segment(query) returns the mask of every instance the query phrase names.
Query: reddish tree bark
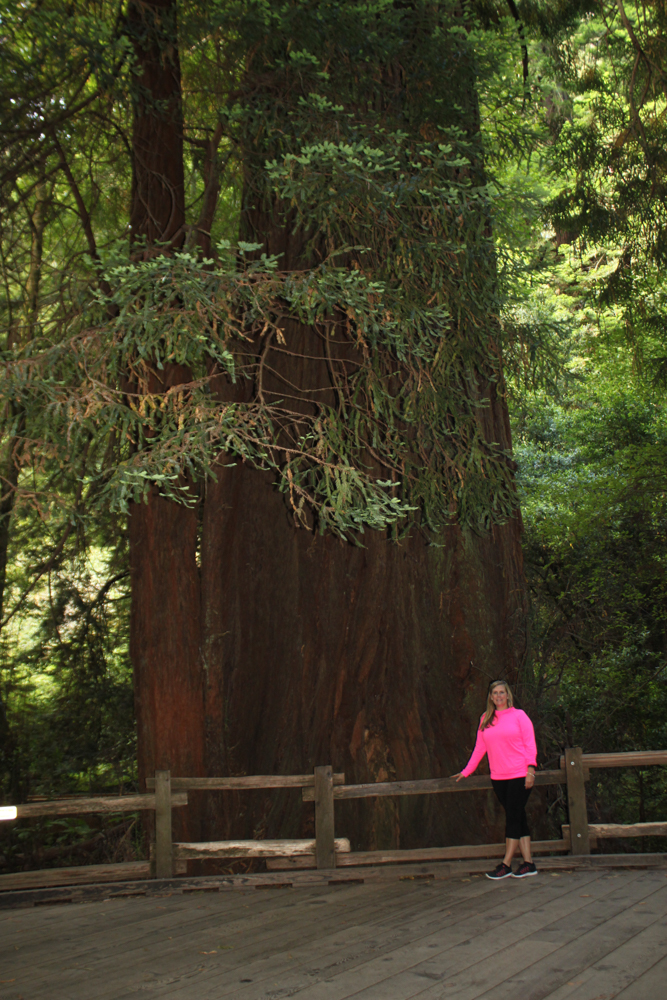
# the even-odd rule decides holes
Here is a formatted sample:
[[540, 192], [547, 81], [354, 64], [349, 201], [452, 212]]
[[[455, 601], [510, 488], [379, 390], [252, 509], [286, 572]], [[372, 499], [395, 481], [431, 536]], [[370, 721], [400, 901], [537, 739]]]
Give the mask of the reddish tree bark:
[[[481, 535], [452, 526], [443, 533], [444, 548], [431, 547], [419, 532], [397, 545], [380, 532], [366, 532], [363, 548], [295, 528], [283, 496], [271, 485], [271, 478], [242, 465], [221, 469], [217, 483], [208, 484], [202, 531], [202, 645], [206, 677], [207, 768], [210, 774], [303, 773], [329, 762], [351, 782], [443, 776], [459, 771], [471, 751], [489, 680], [499, 675], [515, 679], [525, 649], [523, 568], [519, 518]], [[357, 848], [405, 847], [502, 839], [498, 812], [490, 795], [478, 793], [341, 803], [337, 807], [337, 836], [349, 836]], [[302, 807], [296, 793], [254, 795], [239, 793], [208, 814], [217, 837], [305, 835], [312, 831], [313, 809]], [[489, 438], [510, 446], [505, 403], [496, 397], [484, 417]]]
[[130, 223], [133, 241], [143, 238], [150, 249], [155, 243], [182, 242], [185, 214], [181, 78], [176, 26], [177, 6], [175, 0], [131, 0], [128, 11], [128, 22], [133, 37], [135, 52], [141, 71], [134, 82], [132, 149], [133, 165]]
[[[196, 559], [197, 511], [165, 500], [153, 488], [146, 504], [132, 504], [129, 525], [132, 602], [130, 648], [133, 666], [138, 736], [138, 769], [141, 783], [157, 769], [169, 769], [175, 774], [203, 774], [204, 762], [203, 694], [200, 656], [199, 577]], [[132, 2], [128, 16], [141, 69], [134, 104], [133, 137], [133, 185], [131, 219], [133, 241], [145, 240], [145, 254], [163, 251], [154, 244], [181, 243], [185, 218], [180, 66], [175, 31], [176, 3], [172, 0], [153, 0], [149, 3]], [[197, 809], [175, 810], [176, 835], [185, 839], [199, 839], [200, 829]], [[189, 374], [173, 364], [153, 373], [151, 390], [160, 391], [188, 380]]]

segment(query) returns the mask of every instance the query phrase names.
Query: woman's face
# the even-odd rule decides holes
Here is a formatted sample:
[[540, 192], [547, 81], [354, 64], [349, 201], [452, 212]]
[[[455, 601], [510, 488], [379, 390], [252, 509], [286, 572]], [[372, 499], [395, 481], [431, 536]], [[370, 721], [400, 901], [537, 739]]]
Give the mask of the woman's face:
[[504, 685], [495, 685], [491, 692], [491, 698], [497, 710], [502, 710], [508, 708], [508, 702], [507, 691]]

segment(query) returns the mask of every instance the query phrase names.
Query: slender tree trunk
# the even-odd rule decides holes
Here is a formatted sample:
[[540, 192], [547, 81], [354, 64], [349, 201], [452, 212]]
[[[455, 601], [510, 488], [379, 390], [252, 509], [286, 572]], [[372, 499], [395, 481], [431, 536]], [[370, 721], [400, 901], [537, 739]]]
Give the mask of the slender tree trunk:
[[[39, 314], [39, 291], [41, 279], [43, 254], [43, 242], [47, 202], [46, 183], [42, 180], [36, 187], [35, 204], [30, 218], [31, 242], [30, 263], [26, 285], [22, 320], [18, 340], [20, 344], [25, 343], [34, 337]], [[7, 556], [10, 534], [10, 525], [14, 504], [19, 472], [16, 452], [24, 425], [23, 415], [14, 413], [10, 416], [19, 421], [17, 431], [7, 443], [0, 480], [0, 623], [4, 617], [4, 596], [6, 581]]]
[[133, 0], [129, 7], [128, 20], [134, 35], [136, 55], [141, 71], [136, 81], [132, 141], [133, 167], [132, 201], [130, 223], [134, 242], [144, 239], [148, 252], [163, 252], [154, 244], [173, 242], [176, 246], [183, 242], [185, 215], [181, 78], [176, 20], [178, 4], [173, 0]]
[[[7, 416], [16, 424], [14, 432], [7, 442], [0, 473], [0, 629], [6, 613], [5, 596], [8, 553], [11, 535], [11, 526], [19, 475], [18, 449], [25, 430], [25, 417], [23, 413], [15, 411]], [[30, 262], [25, 291], [22, 320], [18, 339], [18, 343], [25, 343], [34, 337], [39, 315], [39, 292], [42, 272], [44, 232], [48, 199], [45, 181], [42, 179], [35, 187], [35, 204], [30, 218], [31, 240]], [[0, 692], [0, 750], [9, 779], [9, 793], [11, 802], [23, 801], [24, 789], [20, 769], [16, 739], [10, 725], [5, 706]]]
[[[175, 774], [203, 774], [204, 762], [203, 694], [199, 650], [199, 577], [196, 559], [197, 511], [166, 501], [153, 488], [146, 503], [132, 505], [129, 526], [132, 603], [130, 646], [134, 672], [138, 741], [138, 768], [141, 783], [157, 769], [170, 769]], [[153, 0], [149, 3], [135, 1], [130, 6], [129, 21], [134, 33], [136, 52], [141, 69], [134, 106], [133, 146], [133, 186], [131, 224], [136, 253], [164, 252], [165, 242], [177, 247], [182, 242], [185, 222], [181, 85], [176, 29], [176, 3], [172, 0]], [[176, 812], [176, 836], [198, 840], [199, 828], [196, 808]], [[153, 374], [150, 389], [161, 390], [188, 380], [188, 373], [173, 365]]]

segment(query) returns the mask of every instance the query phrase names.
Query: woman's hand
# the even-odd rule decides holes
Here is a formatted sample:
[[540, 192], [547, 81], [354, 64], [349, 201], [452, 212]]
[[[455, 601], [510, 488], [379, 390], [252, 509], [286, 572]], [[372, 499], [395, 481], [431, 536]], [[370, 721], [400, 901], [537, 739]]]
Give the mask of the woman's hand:
[[535, 771], [528, 770], [525, 781], [525, 789], [532, 789], [535, 783]]
[[464, 777], [461, 772], [459, 772], [455, 774], [450, 776], [450, 777], [455, 778], [457, 783]]

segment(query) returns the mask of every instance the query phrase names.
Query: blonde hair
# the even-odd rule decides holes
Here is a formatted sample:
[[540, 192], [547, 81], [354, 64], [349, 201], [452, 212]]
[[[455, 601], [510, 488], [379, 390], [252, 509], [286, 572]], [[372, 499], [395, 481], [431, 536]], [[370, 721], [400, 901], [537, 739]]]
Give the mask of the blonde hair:
[[495, 717], [496, 709], [491, 697], [493, 690], [497, 687], [502, 685], [506, 689], [508, 707], [513, 707], [513, 695], [510, 686], [506, 680], [495, 680], [490, 683], [488, 690], [487, 703], [485, 714], [480, 725], [480, 730], [483, 730], [492, 725]]

